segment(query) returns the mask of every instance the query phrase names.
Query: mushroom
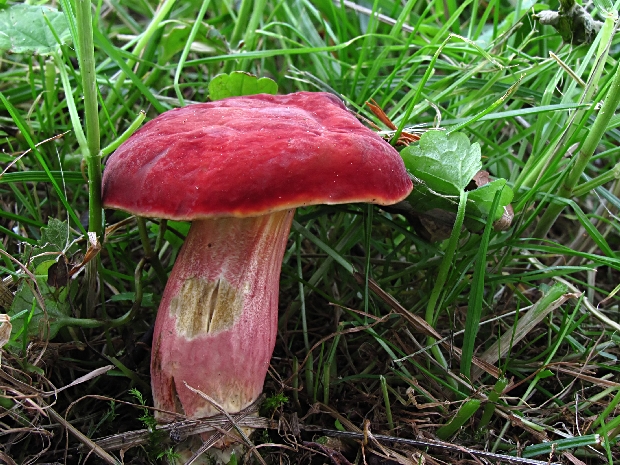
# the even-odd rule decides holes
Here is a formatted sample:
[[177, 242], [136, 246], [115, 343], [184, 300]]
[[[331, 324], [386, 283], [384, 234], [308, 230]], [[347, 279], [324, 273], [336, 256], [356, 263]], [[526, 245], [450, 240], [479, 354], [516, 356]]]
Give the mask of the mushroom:
[[[232, 98], [171, 110], [150, 121], [119, 147], [106, 163], [103, 181], [103, 200], [105, 208], [115, 208], [141, 216], [193, 221], [191, 228], [172, 270], [162, 298], [155, 325], [151, 365], [152, 388], [155, 408], [196, 418], [218, 414], [213, 405], [187, 386], [207, 394], [228, 412], [238, 412], [252, 403], [261, 393], [275, 343], [277, 328], [279, 273], [296, 206], [365, 202], [387, 205], [403, 200], [413, 188], [399, 153], [375, 133], [361, 124], [336, 96], [324, 93], [301, 92], [287, 95], [257, 95]], [[158, 421], [170, 421], [173, 417], [157, 412]]]

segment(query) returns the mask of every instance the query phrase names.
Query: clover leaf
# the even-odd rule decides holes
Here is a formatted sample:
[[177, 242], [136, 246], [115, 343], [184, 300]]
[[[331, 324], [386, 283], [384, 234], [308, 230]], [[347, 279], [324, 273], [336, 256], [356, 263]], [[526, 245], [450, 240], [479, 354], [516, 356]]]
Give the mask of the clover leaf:
[[276, 82], [266, 77], [258, 78], [257, 76], [243, 72], [235, 72], [228, 74], [222, 74], [214, 77], [209, 84], [209, 96], [211, 100], [218, 100], [230, 97], [260, 94], [276, 94], [278, 87]]

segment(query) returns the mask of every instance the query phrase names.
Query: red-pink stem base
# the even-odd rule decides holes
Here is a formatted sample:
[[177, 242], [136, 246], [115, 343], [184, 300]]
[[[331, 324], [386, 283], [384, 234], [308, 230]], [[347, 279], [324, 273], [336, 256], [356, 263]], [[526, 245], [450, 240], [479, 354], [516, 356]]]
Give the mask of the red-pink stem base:
[[[160, 306], [155, 326], [151, 364], [152, 385], [155, 408], [183, 414], [191, 418], [211, 416], [220, 413], [207, 400], [186, 388], [184, 383], [208, 395], [230, 413], [238, 412], [252, 403], [261, 393], [275, 343], [277, 328], [279, 281], [281, 263], [295, 210], [286, 210], [258, 217], [209, 219], [194, 222], [169, 278]], [[157, 413], [158, 420], [166, 422], [174, 419], [169, 415]]]

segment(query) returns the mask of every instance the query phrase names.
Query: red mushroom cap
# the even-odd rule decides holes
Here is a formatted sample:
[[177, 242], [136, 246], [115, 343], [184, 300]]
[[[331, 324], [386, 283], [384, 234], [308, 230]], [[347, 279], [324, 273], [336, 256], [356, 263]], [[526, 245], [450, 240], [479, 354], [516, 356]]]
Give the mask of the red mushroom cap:
[[305, 205], [367, 202], [385, 205], [399, 202], [411, 192], [412, 184], [399, 153], [374, 132], [362, 125], [337, 97], [326, 93], [299, 92], [287, 95], [258, 95], [230, 98], [171, 110], [147, 123], [116, 150], [107, 163], [103, 179], [103, 199], [105, 207], [119, 209], [143, 216], [181, 220], [233, 216], [255, 216]]

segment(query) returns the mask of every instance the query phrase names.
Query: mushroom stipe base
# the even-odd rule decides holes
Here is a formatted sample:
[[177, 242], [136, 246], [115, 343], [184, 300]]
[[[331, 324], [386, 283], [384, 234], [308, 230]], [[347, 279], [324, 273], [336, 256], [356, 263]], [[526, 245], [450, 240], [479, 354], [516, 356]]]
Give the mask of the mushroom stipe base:
[[[277, 329], [279, 274], [294, 210], [287, 210], [256, 217], [207, 219], [194, 221], [172, 271], [161, 302], [155, 326], [151, 367], [153, 392], [156, 408], [197, 418], [211, 416], [219, 413], [215, 407], [185, 386], [184, 382], [211, 397], [229, 413], [238, 412], [252, 403], [261, 393], [275, 342]], [[173, 416], [157, 413], [159, 421], [171, 421]]]

